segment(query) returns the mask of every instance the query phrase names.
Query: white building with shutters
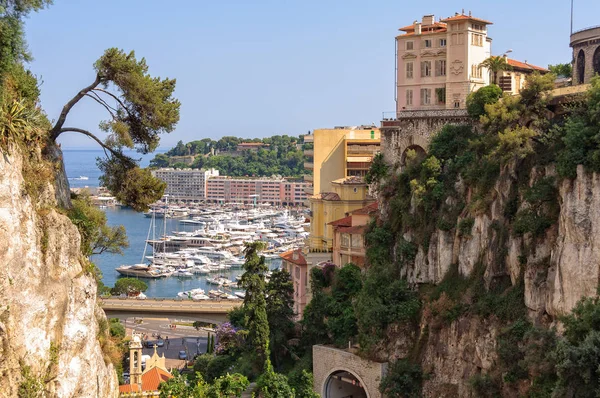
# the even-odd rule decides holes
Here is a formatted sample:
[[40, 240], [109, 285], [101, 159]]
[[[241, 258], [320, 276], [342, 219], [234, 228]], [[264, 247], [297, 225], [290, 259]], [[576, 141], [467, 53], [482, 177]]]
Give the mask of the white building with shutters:
[[165, 190], [165, 194], [169, 195], [169, 201], [201, 201], [206, 200], [207, 194], [207, 182], [210, 177], [219, 176], [219, 171], [215, 169], [206, 170], [202, 169], [183, 169], [161, 168], [152, 171], [153, 176], [165, 182], [167, 186]]
[[435, 16], [428, 15], [408, 26], [398, 29], [404, 33], [396, 37], [397, 65], [396, 93], [397, 111], [424, 109], [465, 109], [468, 94], [488, 84], [490, 77], [488, 71], [479, 65], [491, 55], [491, 40], [488, 36], [488, 26], [491, 22], [473, 17], [469, 15], [460, 14], [436, 21]]

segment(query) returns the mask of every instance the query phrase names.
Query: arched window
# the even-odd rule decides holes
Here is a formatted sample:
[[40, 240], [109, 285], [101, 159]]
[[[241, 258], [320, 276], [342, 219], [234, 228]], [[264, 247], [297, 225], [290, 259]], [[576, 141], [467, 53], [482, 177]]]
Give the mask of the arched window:
[[593, 69], [595, 74], [600, 74], [600, 46], [598, 46], [595, 51], [593, 57], [592, 66], [593, 64]]
[[576, 68], [577, 66], [577, 82], [578, 84], [582, 84], [584, 83], [585, 75], [585, 55], [583, 50], [580, 50], [577, 57]]

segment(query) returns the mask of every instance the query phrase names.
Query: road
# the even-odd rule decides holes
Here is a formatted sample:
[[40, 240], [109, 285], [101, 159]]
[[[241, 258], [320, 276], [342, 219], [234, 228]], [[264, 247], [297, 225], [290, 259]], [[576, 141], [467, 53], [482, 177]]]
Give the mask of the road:
[[177, 312], [177, 311], [189, 313], [226, 313], [232, 309], [241, 305], [241, 300], [231, 301], [227, 300], [219, 301], [208, 300], [204, 301], [180, 300], [174, 300], [162, 299], [158, 300], [154, 299], [139, 300], [133, 299], [125, 299], [109, 298], [100, 300], [101, 306], [104, 310], [129, 310], [154, 312]]
[[[138, 322], [134, 322], [132, 317], [123, 322], [129, 336], [133, 332], [146, 334], [148, 341], [156, 341], [159, 334], [165, 342], [164, 347], [157, 347], [157, 353], [160, 355], [165, 354], [167, 368], [182, 368], [185, 364], [184, 360], [179, 359], [179, 351], [185, 351], [190, 359], [195, 355], [205, 353], [207, 345], [207, 331], [202, 329], [198, 330], [190, 326], [183, 326], [179, 325], [174, 329], [170, 328], [170, 323], [183, 320], [179, 320], [164, 318], [137, 318]], [[151, 347], [143, 347], [143, 355], [152, 355], [155, 349]]]

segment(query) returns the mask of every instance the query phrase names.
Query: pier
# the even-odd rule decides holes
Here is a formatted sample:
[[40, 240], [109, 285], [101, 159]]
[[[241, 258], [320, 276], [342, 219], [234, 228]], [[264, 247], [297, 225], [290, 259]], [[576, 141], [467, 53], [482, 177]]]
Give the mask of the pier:
[[212, 300], [200, 301], [165, 299], [158, 298], [141, 300], [126, 298], [101, 298], [99, 302], [100, 306], [109, 318], [114, 318], [125, 319], [131, 317], [152, 317], [181, 318], [211, 323], [221, 323], [227, 321], [227, 313], [234, 308], [241, 306], [242, 300], [234, 301], [223, 300], [221, 301]]

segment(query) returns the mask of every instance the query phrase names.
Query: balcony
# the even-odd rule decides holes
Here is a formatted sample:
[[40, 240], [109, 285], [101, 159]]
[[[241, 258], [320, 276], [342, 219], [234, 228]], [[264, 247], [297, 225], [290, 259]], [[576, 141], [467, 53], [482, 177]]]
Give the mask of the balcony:
[[311, 184], [314, 180], [314, 178], [312, 174], [306, 174], [302, 177], [304, 177], [304, 181], [306, 182], [310, 182]]
[[308, 150], [304, 150], [303, 154], [308, 157], [314, 157], [314, 149], [306, 149]]
[[314, 190], [313, 186], [309, 186], [304, 188], [304, 191], [307, 195], [312, 196], [314, 194]]
[[304, 168], [309, 170], [313, 170], [314, 166], [314, 163], [312, 162], [304, 162]]
[[303, 136], [304, 142], [305, 143], [313, 143], [314, 141], [314, 135], [305, 135]]

